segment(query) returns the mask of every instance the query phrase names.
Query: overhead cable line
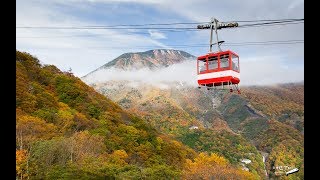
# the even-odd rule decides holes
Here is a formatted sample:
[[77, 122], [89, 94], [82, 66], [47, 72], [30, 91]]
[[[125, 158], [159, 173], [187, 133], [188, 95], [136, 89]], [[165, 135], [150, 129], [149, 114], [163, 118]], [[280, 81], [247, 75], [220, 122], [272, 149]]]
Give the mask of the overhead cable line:
[[[183, 29], [181, 30], [190, 29], [197, 29], [194, 27], [140, 27], [142, 26], [150, 26], [150, 25], [154, 26], [159, 25], [157, 26], [168, 25], [177, 25], [196, 24], [198, 23], [194, 23], [188, 22], [190, 23], [180, 23], [152, 24], [128, 25], [122, 25], [102, 26], [18, 26], [15, 28], [22, 29], [169, 29], [167, 30], [174, 29]], [[293, 22], [304, 21], [304, 19], [288, 19], [284, 20], [276, 20], [268, 22], [262, 22], [268, 20], [263, 20], [251, 21], [250, 22], [259, 22], [261, 21], [261, 23], [249, 24], [244, 24], [239, 26], [239, 27], [243, 26], [254, 26], [261, 25], [280, 24]], [[244, 22], [248, 22], [250, 21], [241, 21]], [[139, 26], [139, 27], [135, 27], [135, 26]]]
[[[304, 43], [304, 40], [285, 40], [281, 41], [265, 41], [247, 42], [240, 42], [228, 43], [222, 44], [222, 46], [226, 45], [231, 46], [247, 46], [266, 45], [273, 45], [292, 44], [299, 44]], [[95, 46], [87, 47], [85, 48], [104, 49], [110, 49], [129, 48], [131, 49], [136, 48], [152, 48], [163, 47], [163, 46], [157, 45], [150, 45], [148, 46]], [[200, 47], [204, 47], [208, 45], [206, 44], [169, 44], [164, 46], [167, 46], [165, 47], [174, 48], [187, 48]]]

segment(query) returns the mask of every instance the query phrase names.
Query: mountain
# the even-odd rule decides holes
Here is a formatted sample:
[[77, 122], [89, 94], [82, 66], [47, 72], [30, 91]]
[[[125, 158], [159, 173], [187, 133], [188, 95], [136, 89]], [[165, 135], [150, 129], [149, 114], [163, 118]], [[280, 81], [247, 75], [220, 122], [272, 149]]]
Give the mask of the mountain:
[[142, 118], [125, 110], [108, 98], [97, 92], [69, 72], [63, 72], [53, 65], [42, 65], [37, 58], [27, 53], [16, 51], [16, 179], [153, 179], [190, 179], [190, 177], [198, 177], [202, 179], [216, 178], [249, 179], [257, 179], [258, 175], [241, 169], [241, 167], [232, 164], [224, 157], [218, 154], [212, 153], [197, 152], [170, 136], [160, 132]]
[[[303, 177], [303, 154], [304, 120], [304, 83], [295, 83], [281, 84], [269, 86], [249, 86], [241, 87], [242, 95], [227, 92], [229, 91], [208, 91], [181, 81], [163, 82], [161, 86], [156, 84], [148, 84], [148, 82], [141, 82], [128, 80], [112, 80], [96, 83], [91, 83], [87, 81], [94, 89], [115, 101], [122, 107], [128, 111], [141, 117], [159, 131], [172, 136], [176, 138], [186, 145], [198, 152], [216, 153], [226, 158], [235, 165], [239, 165], [240, 159], [249, 159], [253, 162], [247, 167], [249, 171], [258, 174], [261, 178], [265, 175], [262, 157], [266, 159], [265, 164], [267, 172], [272, 179], [277, 174], [273, 170], [273, 166], [277, 166], [288, 165], [300, 168], [300, 172], [292, 175], [297, 178]], [[276, 130], [278, 136], [273, 136]], [[292, 159], [282, 160], [289, 157]], [[289, 156], [282, 156], [287, 153]], [[166, 57], [163, 62], [167, 62]], [[290, 132], [294, 132], [292, 136]]]
[[90, 73], [88, 74], [90, 74], [98, 70], [111, 68], [115, 68], [123, 70], [136, 70], [144, 68], [147, 68], [152, 70], [167, 67], [173, 64], [180, 63], [184, 61], [192, 59], [192, 60], [196, 59], [196, 57], [186, 52], [180, 50], [162, 49], [157, 49], [155, 50], [151, 50], [143, 52], [131, 53], [127, 53], [123, 54], [111, 61], [107, 63], [95, 70]]

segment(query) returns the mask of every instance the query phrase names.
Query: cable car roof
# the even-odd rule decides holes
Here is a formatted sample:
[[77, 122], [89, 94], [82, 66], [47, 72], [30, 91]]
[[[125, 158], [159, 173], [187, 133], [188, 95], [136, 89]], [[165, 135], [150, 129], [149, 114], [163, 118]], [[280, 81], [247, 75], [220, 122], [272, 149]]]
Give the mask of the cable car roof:
[[226, 50], [226, 51], [210, 52], [205, 55], [200, 56], [196, 59], [198, 60], [202, 60], [209, 56], [212, 57], [213, 56], [217, 56], [223, 54], [229, 54], [230, 53], [236, 55], [238, 58], [239, 56], [237, 54], [230, 50]]

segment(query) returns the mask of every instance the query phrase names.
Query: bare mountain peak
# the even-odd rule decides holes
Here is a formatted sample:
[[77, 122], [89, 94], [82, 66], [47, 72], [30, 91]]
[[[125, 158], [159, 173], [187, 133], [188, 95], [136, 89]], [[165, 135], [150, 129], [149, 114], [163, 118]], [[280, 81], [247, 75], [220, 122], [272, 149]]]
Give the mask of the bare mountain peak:
[[150, 50], [143, 52], [125, 53], [113, 60], [100, 67], [99, 69], [111, 68], [112, 67], [125, 70], [130, 70], [146, 68], [151, 69], [157, 69], [167, 67], [173, 64], [175, 64], [191, 59], [195, 59], [196, 57], [184, 51], [169, 49], [157, 49], [153, 50]]

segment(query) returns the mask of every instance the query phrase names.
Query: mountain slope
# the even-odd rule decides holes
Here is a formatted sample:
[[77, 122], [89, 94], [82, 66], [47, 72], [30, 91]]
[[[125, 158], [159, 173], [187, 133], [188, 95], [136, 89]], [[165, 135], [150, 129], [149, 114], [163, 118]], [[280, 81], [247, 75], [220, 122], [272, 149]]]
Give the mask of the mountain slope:
[[131, 87], [126, 81], [113, 81], [111, 82], [99, 83], [91, 86], [95, 88], [95, 89], [108, 97], [110, 97], [121, 106], [131, 112], [139, 115], [143, 117], [151, 124], [159, 129], [159, 130], [168, 134], [179, 134], [179, 132], [187, 130], [193, 125], [198, 126], [201, 128], [206, 127], [211, 127], [214, 119], [209, 119], [213, 114], [218, 115], [218, 113], [213, 108], [212, 98], [216, 95], [208, 93], [204, 93], [196, 88], [185, 87], [180, 85], [177, 87], [175, 83], [169, 84], [165, 84], [169, 87], [164, 89], [154, 85], [145, 85], [141, 84], [136, 87]]
[[[183, 84], [177, 83], [167, 84], [168, 88], [161, 88], [156, 86], [141, 84], [141, 86], [129, 86], [127, 82], [118, 81], [99, 83], [92, 86], [106, 96], [111, 98], [125, 109], [142, 117], [160, 131], [178, 137], [185, 144], [200, 152], [211, 152], [218, 153], [237, 165], [237, 158], [248, 158], [247, 154], [254, 154], [250, 160], [254, 160], [254, 165], [249, 168], [262, 176], [264, 173], [262, 169], [260, 156], [253, 150], [251, 146], [255, 145], [259, 151], [265, 152], [273, 157], [278, 157], [275, 152], [278, 146], [269, 145], [261, 146], [265, 141], [269, 142], [275, 140], [271, 130], [273, 126], [270, 126], [270, 119], [274, 118], [281, 124], [287, 124], [287, 130], [279, 126], [279, 131], [301, 131], [299, 135], [299, 144], [303, 138], [303, 114], [298, 114], [303, 111], [301, 99], [302, 92], [296, 93], [295, 99], [291, 99], [290, 95], [292, 92], [290, 88], [304, 90], [294, 85], [283, 85], [287, 88], [282, 88], [282, 84], [276, 87], [243, 87], [241, 95], [203, 90]], [[252, 142], [250, 148], [240, 148], [236, 151], [225, 147], [232, 146], [232, 139], [237, 139], [239, 135], [245, 137], [248, 142]], [[217, 139], [214, 143], [219, 142], [223, 143], [215, 148], [208, 148], [213, 145], [208, 142], [208, 139], [214, 139], [221, 136], [221, 139]], [[272, 164], [274, 160], [267, 159], [267, 163], [268, 173], [272, 176]], [[196, 146], [188, 143], [187, 137], [191, 137], [195, 140], [198, 139]], [[195, 135], [190, 128], [196, 125], [199, 129], [199, 135]], [[244, 147], [248, 145], [244, 141], [240, 141], [240, 146]], [[298, 153], [296, 159], [303, 159], [303, 155]], [[296, 146], [295, 144], [294, 149], [303, 149], [302, 145]], [[296, 104], [296, 110], [291, 108], [291, 104]], [[291, 109], [290, 116], [283, 116]], [[295, 122], [299, 122], [302, 128], [297, 127]], [[286, 147], [290, 147], [293, 143], [286, 143]], [[278, 116], [270, 116], [267, 112], [274, 114]], [[226, 154], [220, 153], [223, 148]], [[301, 162], [297, 161], [293, 157], [293, 162]], [[304, 166], [299, 163], [295, 166]], [[251, 152], [245, 151], [251, 148]], [[224, 133], [226, 130], [230, 134]], [[207, 133], [208, 130], [213, 133]], [[281, 102], [281, 106], [277, 105]], [[267, 146], [268, 150], [264, 149]], [[303, 168], [300, 173], [303, 173]]]
[[277, 85], [266, 87], [261, 86], [251, 87], [244, 89], [243, 92], [244, 97], [259, 111], [266, 115], [270, 119], [276, 119], [279, 121], [289, 125], [297, 129], [303, 133], [304, 129], [304, 85], [298, 83], [296, 84], [292, 83], [290, 84], [285, 84]]
[[[95, 91], [70, 73], [61, 71], [52, 65], [41, 65], [38, 59], [29, 54], [16, 51], [16, 179], [151, 179], [178, 179], [188, 173], [189, 165], [200, 158], [210, 164], [211, 168], [208, 175], [216, 178], [233, 176], [242, 179], [252, 179], [256, 176], [250, 172], [246, 172], [235, 166], [230, 165], [226, 159], [214, 154], [208, 155], [198, 154], [193, 150], [166, 135], [160, 133], [140, 118], [125, 111], [114, 102]], [[200, 172], [195, 170], [192, 175], [201, 176]], [[198, 169], [201, 165], [196, 164], [191, 167]]]

